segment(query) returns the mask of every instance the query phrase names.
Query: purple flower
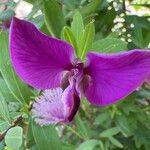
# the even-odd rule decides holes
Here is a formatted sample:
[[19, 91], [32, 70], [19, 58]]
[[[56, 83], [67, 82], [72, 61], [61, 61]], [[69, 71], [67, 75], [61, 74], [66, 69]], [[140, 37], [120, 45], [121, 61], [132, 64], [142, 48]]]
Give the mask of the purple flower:
[[[61, 88], [57, 88], [52, 90], [45, 90], [45, 91], [42, 96], [41, 96], [36, 100], [37, 102], [33, 104], [33, 108], [32, 112], [36, 122], [41, 125], [45, 125], [54, 124], [60, 122], [66, 122], [66, 123], [71, 121], [76, 113], [76, 112], [78, 109], [80, 102], [80, 100], [78, 96], [74, 95], [74, 91], [71, 89], [73, 88], [67, 87], [63, 93], [63, 90]], [[74, 107], [74, 104], [76, 106]]]
[[3, 21], [1, 25], [0, 23], [0, 30], [3, 30], [4, 31], [9, 29], [11, 21], [11, 19], [9, 20]]
[[109, 54], [92, 52], [88, 52], [86, 59], [86, 63], [83, 63], [79, 58], [75, 58], [75, 52], [72, 46], [66, 42], [55, 38], [49, 37], [40, 32], [34, 25], [29, 22], [14, 18], [11, 24], [10, 37], [10, 46], [12, 63], [17, 73], [25, 82], [34, 87], [39, 89], [46, 90], [36, 101], [33, 105], [33, 116], [38, 124], [44, 125], [61, 122], [70, 122], [73, 118], [79, 107], [81, 96], [85, 96], [90, 103], [101, 106], [109, 105], [118, 101], [127, 96], [131, 93], [144, 82], [150, 72], [150, 51], [146, 50], [132, 50], [128, 52], [122, 52], [113, 54]]

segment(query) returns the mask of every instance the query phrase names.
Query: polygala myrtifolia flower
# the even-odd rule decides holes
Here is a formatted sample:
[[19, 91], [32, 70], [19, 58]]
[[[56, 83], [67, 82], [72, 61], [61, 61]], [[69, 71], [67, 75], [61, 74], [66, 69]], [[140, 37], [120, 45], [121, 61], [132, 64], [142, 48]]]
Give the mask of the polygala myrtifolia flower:
[[86, 63], [84, 63], [79, 59], [75, 57], [75, 52], [72, 46], [68, 43], [62, 40], [50, 37], [42, 33], [31, 23], [26, 21], [13, 18], [10, 30], [10, 45], [12, 64], [20, 78], [33, 87], [39, 89], [44, 90], [43, 94], [37, 98], [33, 105], [33, 117], [38, 124], [43, 125], [55, 124], [61, 122], [66, 123], [71, 121], [79, 108], [81, 96], [85, 96], [90, 103], [100, 106], [109, 105], [118, 101], [127, 96], [143, 83], [149, 74], [150, 70], [150, 51], [137, 49], [126, 52], [115, 53], [113, 54], [97, 53], [92, 51], [88, 52], [86, 59]]

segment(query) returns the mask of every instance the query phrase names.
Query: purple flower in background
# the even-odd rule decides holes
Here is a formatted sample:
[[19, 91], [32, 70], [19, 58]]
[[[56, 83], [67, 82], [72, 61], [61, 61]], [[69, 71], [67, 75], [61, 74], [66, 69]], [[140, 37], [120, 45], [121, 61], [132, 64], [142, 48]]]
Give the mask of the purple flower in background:
[[10, 37], [10, 46], [12, 63], [17, 73], [21, 78], [23, 80], [30, 85], [38, 89], [44, 90], [43, 95], [39, 97], [33, 105], [33, 110], [32, 110], [35, 121], [41, 125], [46, 125], [61, 122], [70, 122], [73, 118], [79, 108], [81, 96], [85, 96], [90, 103], [101, 106], [109, 105], [118, 101], [132, 93], [136, 88], [142, 84], [147, 77], [150, 71], [150, 52], [147, 50], [132, 50], [128, 52], [123, 52], [112, 54], [98, 53], [89, 51], [86, 58], [86, 63], [84, 63], [79, 59], [75, 57], [73, 47], [66, 42], [45, 35], [39, 31], [34, 25], [29, 22], [14, 18], [11, 24]]

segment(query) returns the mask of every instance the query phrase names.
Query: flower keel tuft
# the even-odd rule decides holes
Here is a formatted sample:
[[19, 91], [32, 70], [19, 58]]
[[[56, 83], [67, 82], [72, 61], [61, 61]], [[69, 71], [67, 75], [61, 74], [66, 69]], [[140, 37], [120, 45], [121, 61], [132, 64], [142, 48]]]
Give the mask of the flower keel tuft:
[[60, 88], [58, 88], [50, 90], [45, 90], [41, 96], [37, 98], [35, 103], [33, 105], [32, 113], [36, 123], [42, 126], [45, 125], [56, 124], [61, 122], [63, 123], [67, 123], [71, 121], [76, 113], [80, 104], [80, 100], [78, 96], [74, 93], [73, 89], [69, 86], [69, 87], [64, 90], [64, 91]]

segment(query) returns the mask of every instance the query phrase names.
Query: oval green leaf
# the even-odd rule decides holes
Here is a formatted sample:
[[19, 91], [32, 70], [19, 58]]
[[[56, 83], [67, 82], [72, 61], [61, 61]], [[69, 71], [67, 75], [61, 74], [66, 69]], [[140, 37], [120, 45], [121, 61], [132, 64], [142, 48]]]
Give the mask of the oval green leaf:
[[63, 30], [62, 36], [64, 36], [62, 38], [66, 41], [70, 43], [74, 48], [77, 53], [77, 43], [75, 38], [70, 28], [66, 26], [65, 26]]
[[80, 57], [83, 61], [85, 57], [85, 56], [88, 50], [89, 51], [92, 47], [93, 42], [95, 35], [95, 30], [94, 23], [92, 22], [90, 23], [86, 26], [84, 31], [83, 31], [79, 41], [79, 49], [78, 53], [79, 59]]
[[71, 25], [71, 29], [77, 41], [79, 40], [81, 34], [84, 29], [84, 25], [82, 16], [79, 11], [76, 11], [75, 15], [73, 17], [73, 21]]
[[23, 129], [22, 128], [18, 126], [19, 127], [16, 127], [9, 129], [5, 137], [5, 142], [7, 146], [13, 150], [19, 150], [20, 146], [21, 147], [23, 139]]

